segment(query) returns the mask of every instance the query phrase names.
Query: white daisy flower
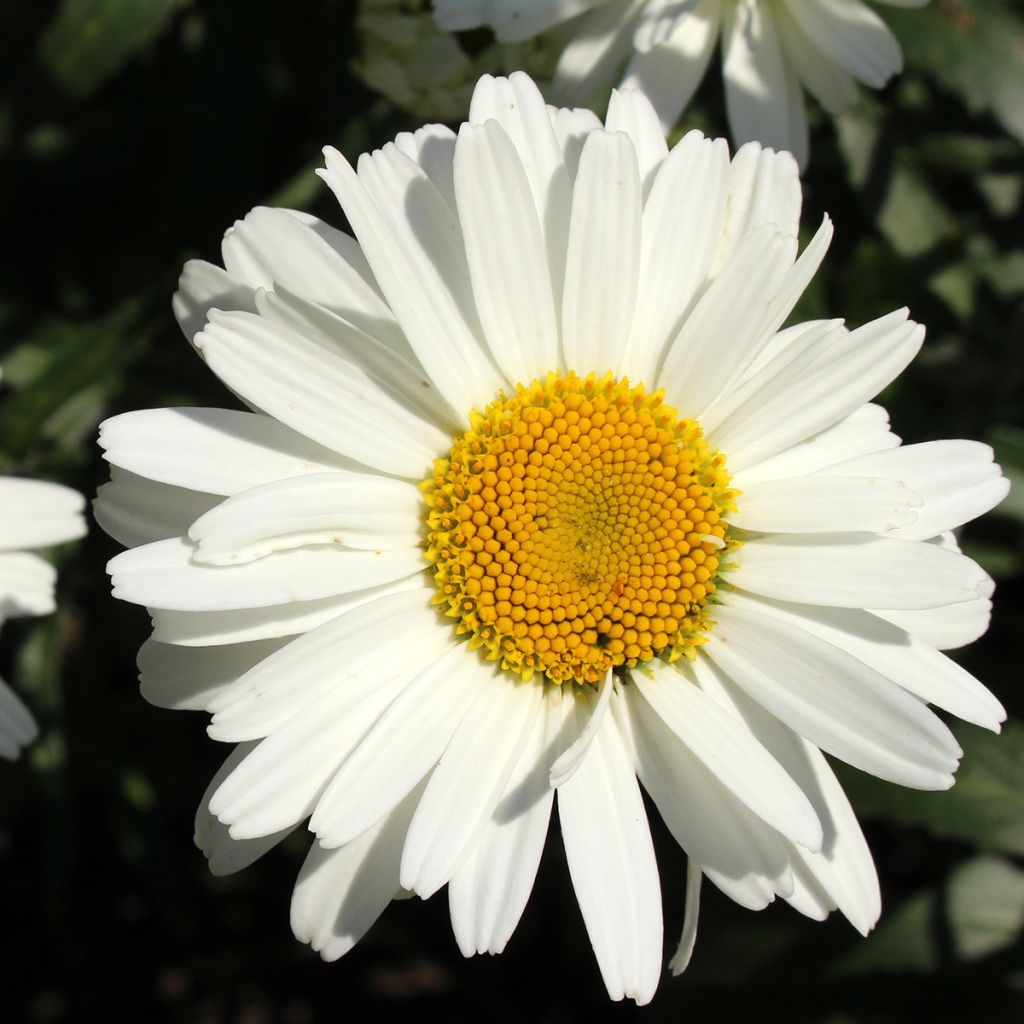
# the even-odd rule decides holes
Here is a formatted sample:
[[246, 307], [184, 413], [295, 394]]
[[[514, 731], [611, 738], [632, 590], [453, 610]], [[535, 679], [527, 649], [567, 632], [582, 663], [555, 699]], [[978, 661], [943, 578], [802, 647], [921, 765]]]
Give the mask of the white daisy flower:
[[[45, 615], [55, 610], [54, 592], [57, 573], [50, 563], [29, 551], [81, 537], [87, 531], [83, 516], [84, 500], [81, 495], [67, 487], [44, 481], [0, 476], [0, 625], [6, 618]], [[38, 731], [31, 713], [5, 682], [0, 678], [0, 758], [14, 760], [22, 748], [34, 740]]]
[[[720, 38], [722, 43], [722, 65], [730, 130], [737, 146], [752, 140], [793, 152], [803, 167], [808, 155], [808, 131], [801, 87], [811, 93], [831, 115], [840, 114], [856, 101], [858, 82], [878, 89], [903, 68], [900, 45], [880, 17], [862, 0], [434, 0], [435, 17], [442, 30], [455, 31], [489, 25], [499, 41], [511, 43], [523, 41], [571, 19], [577, 19], [555, 69], [554, 90], [559, 102], [580, 103], [611, 83], [629, 59], [620, 88], [640, 88], [653, 103], [665, 133], [673, 127], [701, 82]], [[874, 0], [882, 4], [907, 8], [924, 6], [929, 0]]]
[[204, 360], [251, 411], [194, 408], [133, 412], [106, 421], [100, 439], [115, 476], [98, 497], [97, 518], [131, 549], [110, 562], [115, 595], [150, 608], [155, 631], [140, 653], [143, 694], [156, 705], [212, 711], [211, 736], [237, 745], [207, 791], [195, 832], [216, 873], [241, 869], [306, 820], [315, 838], [293, 894], [292, 928], [328, 960], [346, 953], [397, 894], [432, 895], [447, 883], [454, 936], [465, 955], [505, 948], [532, 890], [555, 794], [572, 883], [610, 996], [650, 1000], [662, 966], [662, 899], [641, 784], [690, 860], [686, 930], [672, 967], [682, 970], [693, 939], [702, 876], [753, 910], [780, 896], [815, 919], [838, 907], [865, 933], [879, 914], [879, 888], [863, 835], [821, 751], [900, 784], [926, 789], [950, 787], [961, 750], [928, 703], [995, 730], [1004, 716], [998, 701], [939, 649], [967, 643], [986, 629], [992, 583], [947, 532], [1000, 501], [1007, 487], [986, 446], [959, 440], [901, 447], [872, 398], [913, 359], [925, 332], [901, 310], [851, 331], [836, 319], [781, 329], [824, 254], [832, 231], [827, 220], [798, 258], [799, 181], [793, 157], [748, 144], [730, 161], [726, 143], [690, 133], [669, 153], [652, 107], [638, 91], [615, 93], [605, 126], [591, 112], [549, 109], [529, 77], [481, 78], [459, 135], [432, 124], [350, 164], [329, 147], [322, 176], [340, 201], [357, 241], [304, 213], [257, 208], [224, 236], [223, 265], [187, 263], [174, 310]]

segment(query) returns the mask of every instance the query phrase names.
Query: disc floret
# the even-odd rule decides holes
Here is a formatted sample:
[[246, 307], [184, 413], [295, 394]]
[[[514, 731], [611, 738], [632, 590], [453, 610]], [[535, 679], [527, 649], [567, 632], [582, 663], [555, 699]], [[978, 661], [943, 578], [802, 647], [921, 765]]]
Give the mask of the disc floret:
[[437, 603], [473, 647], [527, 679], [540, 672], [553, 682], [597, 683], [610, 667], [632, 667], [658, 657], [673, 661], [703, 643], [710, 624], [705, 610], [716, 589], [720, 555], [730, 542], [725, 518], [734, 500], [723, 456], [709, 447], [696, 420], [680, 418], [658, 391], [649, 394], [625, 378], [549, 374], [541, 381], [517, 386], [511, 397], [503, 393], [482, 412], [472, 412], [469, 429], [455, 438], [447, 457], [436, 460], [433, 475], [422, 484], [427, 506], [428, 559], [434, 570]]

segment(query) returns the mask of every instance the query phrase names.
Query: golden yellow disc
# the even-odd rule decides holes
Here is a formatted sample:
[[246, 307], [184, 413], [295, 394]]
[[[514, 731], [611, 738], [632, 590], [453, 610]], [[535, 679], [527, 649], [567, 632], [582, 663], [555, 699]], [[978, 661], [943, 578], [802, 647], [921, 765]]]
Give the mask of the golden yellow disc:
[[724, 458], [707, 446], [699, 425], [663, 403], [661, 392], [649, 393], [613, 376], [580, 378], [572, 373], [521, 386], [470, 417], [471, 428], [455, 438], [448, 457], [436, 461], [433, 476], [421, 484], [427, 504], [428, 559], [434, 568], [438, 604], [473, 647], [527, 679], [540, 672], [552, 681], [600, 682], [609, 667], [634, 666], [658, 657], [674, 660], [703, 642], [710, 624], [704, 611], [716, 585], [720, 553], [730, 542], [724, 517], [734, 505]]

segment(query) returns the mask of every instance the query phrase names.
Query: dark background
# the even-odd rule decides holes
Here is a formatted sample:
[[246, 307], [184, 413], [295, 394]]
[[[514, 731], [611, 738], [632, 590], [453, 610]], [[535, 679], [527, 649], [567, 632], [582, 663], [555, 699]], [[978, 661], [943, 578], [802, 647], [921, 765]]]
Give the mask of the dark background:
[[[287, 905], [306, 842], [301, 832], [240, 875], [214, 880], [191, 841], [194, 808], [225, 750], [205, 737], [204, 716], [151, 709], [138, 695], [133, 655], [149, 631], [144, 611], [112, 601], [102, 567], [118, 548], [98, 530], [59, 551], [61, 611], [48, 619], [6, 623], [0, 643], [0, 671], [34, 708], [42, 736], [17, 764], [0, 763], [0, 1012], [4, 1021], [181, 1021], [307, 1024], [390, 1012], [430, 1014], [441, 1020], [569, 1022], [643, 1015], [647, 1021], [745, 1019], [828, 1022], [1007, 1021], [1024, 1011], [1024, 734], [1019, 641], [1024, 625], [1024, 490], [1019, 486], [1002, 508], [966, 530], [961, 543], [999, 580], [995, 615], [988, 636], [957, 656], [1001, 697], [1012, 716], [1001, 738], [958, 725], [966, 756], [956, 789], [946, 794], [918, 794], [842, 772], [879, 864], [886, 910], [876, 933], [864, 941], [837, 915], [821, 925], [781, 904], [751, 915], [707, 885], [696, 954], [687, 975], [665, 979], [645, 1010], [608, 1003], [575, 902], [557, 833], [551, 836], [531, 903], [505, 955], [463, 961], [451, 937], [445, 896], [394, 904], [353, 953], [328, 966], [290, 936]], [[462, 39], [459, 61], [438, 72], [444, 49], [416, 1], [368, 0], [358, 21], [354, 4], [149, 0], [8, 0], [0, 18], [0, 471], [58, 479], [91, 495], [107, 475], [93, 443], [100, 419], [129, 409], [182, 404], [229, 405], [232, 400], [180, 337], [168, 307], [181, 264], [192, 255], [217, 261], [220, 234], [255, 204], [301, 206], [343, 226], [342, 214], [311, 172], [327, 142], [353, 156], [427, 120], [459, 112], [480, 68], [544, 65], [543, 46], [507, 52], [480, 31]], [[909, 55], [907, 73], [836, 122], [813, 113], [812, 160], [805, 181], [805, 230], [827, 210], [837, 224], [832, 252], [798, 313], [846, 317], [853, 326], [905, 304], [930, 330], [923, 354], [883, 399], [905, 441], [962, 436], [989, 441], [1008, 474], [1024, 483], [1024, 301], [1024, 9], [1013, 0], [938, 0], [921, 12], [881, 8]], [[666, 960], [681, 926], [683, 858], [652, 812], [666, 907]], [[713, 68], [685, 122], [721, 135], [725, 124], [717, 70]]]

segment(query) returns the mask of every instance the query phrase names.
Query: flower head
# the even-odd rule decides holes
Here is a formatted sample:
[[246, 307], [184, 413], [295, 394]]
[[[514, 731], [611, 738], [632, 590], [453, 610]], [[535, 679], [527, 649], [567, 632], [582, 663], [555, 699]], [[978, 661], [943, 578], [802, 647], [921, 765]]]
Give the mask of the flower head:
[[[81, 537], [86, 531], [83, 515], [84, 501], [81, 495], [67, 487], [43, 481], [0, 476], [0, 623], [7, 618], [50, 614], [55, 609], [54, 592], [56, 572], [51, 564], [29, 551]], [[37, 727], [29, 711], [11, 689], [0, 678], [0, 757], [13, 760], [37, 735]]]
[[[519, 42], [571, 19], [577, 19], [555, 70], [554, 89], [559, 102], [582, 102], [614, 80], [628, 56], [628, 65], [619, 87], [642, 89], [653, 103], [665, 132], [672, 128], [701, 82], [720, 38], [729, 129], [737, 146], [752, 140], [794, 153], [802, 166], [808, 158], [808, 131], [801, 87], [811, 93], [831, 115], [840, 114], [855, 102], [858, 82], [878, 89], [903, 68], [900, 45], [882, 20], [863, 0], [546, 0], [434, 0], [435, 16], [440, 27], [453, 31], [488, 25], [502, 42]], [[920, 7], [929, 0], [876, 0], [893, 6]]]
[[985, 631], [992, 583], [947, 532], [1000, 501], [1007, 487], [985, 446], [959, 440], [901, 447], [873, 398], [916, 354], [924, 333], [902, 310], [850, 331], [837, 319], [782, 328], [829, 245], [828, 220], [798, 256], [799, 181], [793, 157], [748, 144], [731, 161], [726, 143], [690, 133], [669, 153], [652, 107], [638, 91], [615, 93], [605, 126], [589, 112], [549, 109], [528, 77], [481, 78], [460, 133], [430, 125], [350, 164], [329, 148], [323, 177], [340, 201], [356, 239], [302, 213], [257, 208], [224, 236], [223, 265], [188, 263], [174, 309], [202, 358], [252, 410], [170, 409], [124, 414], [104, 423], [100, 438], [115, 475], [96, 501], [99, 522], [131, 547], [110, 563], [115, 595], [151, 608], [155, 632], [140, 654], [143, 693], [157, 705], [211, 710], [213, 738], [237, 744], [202, 801], [195, 833], [215, 872], [237, 871], [307, 819], [315, 838], [293, 894], [292, 928], [330, 960], [344, 954], [403, 889], [427, 898], [447, 883], [453, 928], [463, 953], [503, 950], [532, 891], [556, 790], [562, 835], [574, 888], [610, 995], [648, 1001], [662, 964], [661, 895], [641, 783], [690, 860], [686, 928], [672, 968], [683, 969], [695, 932], [700, 880], [705, 877], [746, 907], [762, 908], [778, 896], [818, 919], [837, 906], [864, 933], [879, 914], [878, 885], [866, 843], [822, 751], [897, 783], [928, 789], [949, 787], [961, 751], [928, 702], [995, 730], [1004, 715], [996, 699], [938, 649], [965, 643]]

